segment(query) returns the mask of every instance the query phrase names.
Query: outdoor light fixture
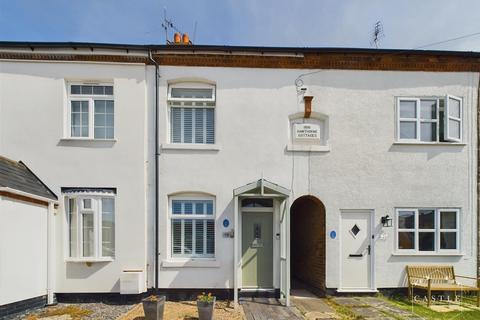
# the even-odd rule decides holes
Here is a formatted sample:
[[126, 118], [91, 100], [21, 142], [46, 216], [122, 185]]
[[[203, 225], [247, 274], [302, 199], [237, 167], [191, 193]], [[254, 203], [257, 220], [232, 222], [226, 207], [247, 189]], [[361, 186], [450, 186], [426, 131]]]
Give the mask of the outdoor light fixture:
[[390, 218], [388, 214], [385, 216], [381, 217], [381, 222], [384, 227], [392, 227], [392, 218]]

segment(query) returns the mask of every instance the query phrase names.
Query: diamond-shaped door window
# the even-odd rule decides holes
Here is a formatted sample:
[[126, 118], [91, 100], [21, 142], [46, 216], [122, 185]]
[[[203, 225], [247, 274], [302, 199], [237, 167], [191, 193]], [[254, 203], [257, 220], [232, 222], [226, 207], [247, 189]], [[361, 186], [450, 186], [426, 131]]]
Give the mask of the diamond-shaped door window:
[[355, 236], [360, 232], [360, 228], [355, 224], [351, 229], [352, 230], [350, 230], [353, 235]]

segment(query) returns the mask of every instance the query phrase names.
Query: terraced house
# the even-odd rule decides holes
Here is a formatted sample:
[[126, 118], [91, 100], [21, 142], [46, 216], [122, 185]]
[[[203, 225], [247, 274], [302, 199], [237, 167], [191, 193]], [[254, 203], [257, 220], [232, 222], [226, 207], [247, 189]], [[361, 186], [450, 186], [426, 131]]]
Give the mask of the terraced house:
[[[47, 213], [49, 224], [20, 228], [11, 237], [43, 228], [50, 232], [49, 259], [44, 271], [51, 275], [41, 289], [21, 296], [0, 285], [0, 302], [4, 311], [36, 299], [60, 300], [90, 294], [140, 294], [155, 288], [174, 297], [207, 290], [236, 299], [242, 294], [271, 294], [288, 304], [290, 288], [300, 283], [319, 293], [364, 292], [406, 287], [406, 264], [447, 264], [464, 274], [477, 274], [477, 121], [480, 54], [460, 52], [313, 48], [231, 47], [177, 44], [160, 46], [72, 43], [4, 43], [0, 43], [0, 154], [15, 161], [22, 160], [59, 199]], [[15, 267], [17, 259], [0, 259], [0, 272], [9, 271], [8, 277], [22, 278]], [[2, 226], [15, 225], [17, 217], [1, 207]], [[1, 242], [1, 252], [16, 250], [15, 241]]]

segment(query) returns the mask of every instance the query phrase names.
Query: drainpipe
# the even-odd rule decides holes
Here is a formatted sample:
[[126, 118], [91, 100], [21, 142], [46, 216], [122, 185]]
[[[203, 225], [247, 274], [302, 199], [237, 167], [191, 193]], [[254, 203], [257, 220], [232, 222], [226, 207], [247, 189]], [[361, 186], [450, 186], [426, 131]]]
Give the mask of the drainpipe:
[[152, 58], [152, 52], [149, 48], [148, 54], [148, 58], [155, 66], [155, 90], [154, 88], [155, 96], [155, 119], [154, 123], [155, 131], [155, 192], [155, 241], [154, 245], [155, 263], [154, 275], [155, 293], [159, 292], [158, 291], [159, 276], [158, 273], [159, 250], [158, 246], [159, 234], [158, 230], [159, 216], [159, 200], [158, 196], [159, 186], [159, 147], [158, 136], [159, 132], [158, 123], [158, 90], [159, 68], [159, 64]]
[[55, 265], [54, 264], [54, 258], [55, 254], [54, 249], [54, 235], [55, 231], [54, 224], [54, 203], [49, 201], [47, 212], [47, 289], [47, 305], [51, 305], [55, 304], [54, 293], [54, 279], [55, 275], [54, 270]]

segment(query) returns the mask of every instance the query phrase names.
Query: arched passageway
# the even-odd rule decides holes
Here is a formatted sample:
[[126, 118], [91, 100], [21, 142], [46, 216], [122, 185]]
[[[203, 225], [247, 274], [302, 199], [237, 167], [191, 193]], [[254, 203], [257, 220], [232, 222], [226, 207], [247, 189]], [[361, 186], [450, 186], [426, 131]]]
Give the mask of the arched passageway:
[[325, 222], [325, 208], [323, 204], [320, 200], [313, 196], [308, 195], [297, 198], [293, 203], [290, 210], [291, 251], [291, 288], [294, 289], [300, 287], [306, 288], [317, 294], [323, 295], [325, 291]]

